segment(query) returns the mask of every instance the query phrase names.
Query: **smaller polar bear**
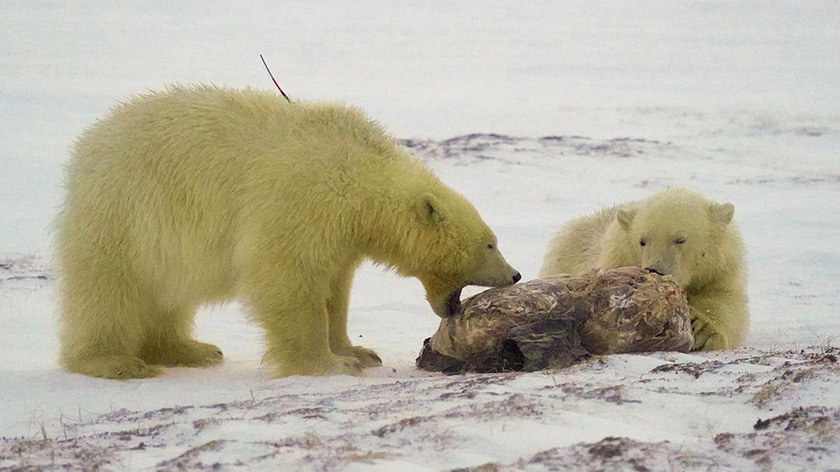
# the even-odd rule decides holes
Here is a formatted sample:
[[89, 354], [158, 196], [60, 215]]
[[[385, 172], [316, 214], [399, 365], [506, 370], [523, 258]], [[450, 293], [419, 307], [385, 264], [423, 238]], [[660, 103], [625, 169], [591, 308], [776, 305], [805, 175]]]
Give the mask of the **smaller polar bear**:
[[718, 204], [691, 190], [675, 188], [659, 192], [646, 199], [605, 209], [595, 214], [574, 219], [563, 227], [549, 243], [540, 276], [547, 277], [567, 273], [575, 275], [595, 268], [610, 269], [625, 266], [637, 266], [674, 278], [686, 291], [695, 339], [694, 350], [714, 350], [734, 348], [743, 342], [749, 324], [742, 239], [733, 219], [734, 206], [728, 203]]

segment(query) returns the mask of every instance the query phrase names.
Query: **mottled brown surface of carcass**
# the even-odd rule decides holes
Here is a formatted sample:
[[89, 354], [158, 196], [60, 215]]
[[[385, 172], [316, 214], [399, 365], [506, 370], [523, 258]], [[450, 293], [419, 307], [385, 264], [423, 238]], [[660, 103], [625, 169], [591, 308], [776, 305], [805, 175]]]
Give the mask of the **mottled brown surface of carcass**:
[[602, 354], [659, 351], [688, 351], [694, 342], [685, 295], [674, 280], [634, 267], [610, 270], [597, 270], [577, 277], [565, 276], [534, 280], [521, 284], [487, 290], [462, 302], [460, 310], [453, 316], [442, 320], [436, 333], [426, 341], [417, 363], [418, 367], [428, 370], [451, 372], [470, 371], [487, 372], [509, 370], [538, 370], [550, 367], [564, 367], [589, 354]]

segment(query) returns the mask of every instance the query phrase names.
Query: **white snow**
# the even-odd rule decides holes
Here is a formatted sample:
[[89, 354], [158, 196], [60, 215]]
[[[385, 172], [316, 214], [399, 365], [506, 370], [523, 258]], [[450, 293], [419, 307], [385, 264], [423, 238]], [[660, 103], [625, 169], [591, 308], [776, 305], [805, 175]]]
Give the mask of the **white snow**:
[[[558, 468], [565, 461], [581, 470], [606, 464], [628, 468], [637, 461], [703, 471], [708, 464], [744, 471], [768, 464], [810, 470], [840, 458], [840, 376], [835, 351], [840, 333], [840, 32], [840, 5], [821, 1], [461, 2], [248, 2], [43, 3], [4, 1], [0, 26], [0, 414], [0, 470], [30, 464], [48, 468], [102, 459], [105, 469], [208, 468], [386, 470], [438, 470], [495, 463], [499, 470]], [[380, 353], [386, 364], [359, 377], [270, 379], [270, 370], [261, 364], [262, 335], [237, 302], [200, 311], [196, 337], [223, 347], [227, 362], [212, 369], [171, 369], [155, 380], [116, 382], [68, 374], [57, 368], [55, 289], [48, 226], [61, 200], [62, 167], [74, 137], [120, 99], [173, 82], [272, 88], [257, 54], [263, 53], [285, 91], [294, 99], [330, 99], [359, 105], [398, 136], [446, 182], [469, 198], [497, 233], [501, 250], [526, 279], [536, 278], [548, 238], [567, 219], [670, 186], [687, 186], [733, 204], [748, 250], [752, 332], [744, 349], [726, 353], [617, 355], [556, 372], [444, 377], [415, 370], [414, 357], [437, 324], [418, 283], [366, 264], [356, 278], [351, 302], [350, 337]], [[787, 414], [801, 423], [825, 417], [833, 429], [822, 435], [774, 424], [764, 430], [755, 422]], [[616, 456], [595, 453], [617, 447], [608, 437], [625, 437]], [[761, 449], [767, 457], [743, 452]]]

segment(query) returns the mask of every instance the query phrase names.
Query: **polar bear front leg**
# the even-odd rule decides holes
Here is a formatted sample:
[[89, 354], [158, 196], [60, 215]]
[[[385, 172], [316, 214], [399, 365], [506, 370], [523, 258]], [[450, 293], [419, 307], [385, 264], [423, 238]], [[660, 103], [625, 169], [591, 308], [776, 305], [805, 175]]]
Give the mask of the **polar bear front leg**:
[[734, 347], [730, 331], [731, 317], [724, 301], [708, 296], [700, 296], [689, 299], [690, 317], [695, 340], [692, 350], [699, 350], [706, 351], [730, 349]]
[[279, 377], [295, 375], [360, 375], [362, 370], [361, 363], [354, 357], [334, 354], [329, 345], [329, 322], [326, 307], [326, 293], [313, 290], [302, 283], [292, 284], [287, 280], [284, 287], [274, 287], [262, 296], [250, 297], [255, 314], [266, 331], [268, 350], [264, 358], [274, 366]]
[[146, 330], [144, 342], [140, 350], [139, 357], [151, 365], [197, 367], [208, 366], [221, 363], [224, 357], [220, 348], [214, 345], [197, 341], [192, 338], [191, 333], [194, 319], [195, 307], [179, 307], [164, 311], [160, 310], [151, 314], [149, 325]]
[[347, 321], [350, 293], [352, 282], [353, 274], [358, 264], [353, 264], [351, 268], [342, 272], [331, 284], [330, 297], [327, 301], [327, 310], [329, 318], [329, 342], [330, 348], [334, 354], [356, 357], [364, 368], [382, 366], [382, 360], [375, 351], [361, 346], [354, 346], [347, 335]]

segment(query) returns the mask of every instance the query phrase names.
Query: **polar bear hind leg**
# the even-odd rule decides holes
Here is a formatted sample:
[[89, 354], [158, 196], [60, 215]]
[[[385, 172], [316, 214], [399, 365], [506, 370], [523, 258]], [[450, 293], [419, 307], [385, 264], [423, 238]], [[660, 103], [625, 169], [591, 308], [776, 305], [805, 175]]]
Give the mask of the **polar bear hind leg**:
[[160, 369], [149, 365], [138, 356], [144, 336], [143, 314], [149, 307], [142, 294], [138, 291], [112, 259], [97, 257], [80, 260], [65, 261], [64, 267], [62, 296], [63, 314], [61, 335], [62, 341], [61, 363], [70, 371], [91, 376], [116, 379], [145, 378], [152, 377], [160, 373]]
[[195, 307], [172, 309], [158, 312], [148, 325], [140, 352], [140, 357], [149, 364], [167, 366], [201, 367], [221, 363], [224, 359], [220, 348], [211, 344], [195, 341], [190, 334], [192, 329], [195, 312]]

